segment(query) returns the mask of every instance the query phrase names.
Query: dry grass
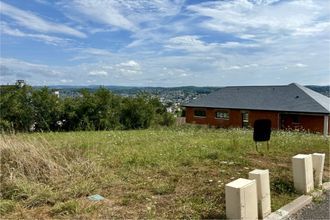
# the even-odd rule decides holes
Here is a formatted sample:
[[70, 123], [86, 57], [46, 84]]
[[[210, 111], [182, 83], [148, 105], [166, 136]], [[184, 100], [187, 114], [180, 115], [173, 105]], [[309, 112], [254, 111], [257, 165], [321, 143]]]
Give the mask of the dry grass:
[[[272, 194], [272, 208], [276, 209], [297, 196], [292, 187], [291, 157], [298, 153], [326, 152], [326, 165], [329, 161], [329, 141], [321, 136], [312, 134], [277, 132], [273, 133], [270, 151], [266, 153], [265, 146], [261, 146], [263, 154], [255, 152], [250, 130], [223, 130], [187, 128], [129, 131], [52, 133], [5, 135], [0, 139], [1, 177], [0, 214], [5, 218], [97, 218], [225, 218], [224, 202], [224, 185], [234, 179], [247, 176], [248, 172], [256, 168], [270, 169]], [[93, 194], [100, 194], [108, 199], [101, 202], [91, 202], [86, 197]], [[329, 181], [329, 166], [326, 166], [325, 179]]]

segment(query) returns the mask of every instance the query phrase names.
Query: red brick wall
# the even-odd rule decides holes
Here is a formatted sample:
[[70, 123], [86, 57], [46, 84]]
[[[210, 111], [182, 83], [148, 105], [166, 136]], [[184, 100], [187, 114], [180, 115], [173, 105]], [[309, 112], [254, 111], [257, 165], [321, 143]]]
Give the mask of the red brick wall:
[[[242, 118], [241, 114], [244, 110], [223, 109], [205, 108], [196, 108], [186, 107], [186, 122], [196, 124], [203, 124], [218, 127], [228, 128], [231, 127], [242, 127]], [[272, 123], [272, 129], [280, 129], [281, 125], [280, 124], [280, 115], [278, 112], [270, 111], [264, 111], [250, 110], [246, 112], [250, 113], [249, 114], [249, 126], [252, 127], [255, 120], [260, 119], [270, 119]], [[318, 132], [323, 133], [323, 116], [307, 115], [299, 115], [300, 125], [299, 127], [311, 132]], [[229, 120], [219, 119], [215, 118], [215, 112], [219, 110], [229, 111]], [[194, 117], [194, 110], [198, 110], [196, 109], [206, 110], [206, 117]], [[329, 123], [329, 132], [330, 130], [330, 121]]]
[[301, 129], [312, 132], [318, 132], [323, 133], [324, 117], [325, 116], [309, 115], [299, 115], [299, 123], [295, 124], [294, 123], [290, 124], [289, 124], [287, 128], [297, 129]]

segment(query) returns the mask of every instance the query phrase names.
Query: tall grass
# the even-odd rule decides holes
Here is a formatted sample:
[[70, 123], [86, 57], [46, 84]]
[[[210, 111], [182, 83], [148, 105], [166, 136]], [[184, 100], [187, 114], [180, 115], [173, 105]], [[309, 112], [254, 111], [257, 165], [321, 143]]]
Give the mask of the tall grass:
[[[326, 152], [326, 164], [329, 160], [329, 140], [319, 135], [300, 133], [273, 132], [269, 152], [262, 143], [260, 147], [261, 153], [256, 153], [251, 130], [219, 130], [200, 128], [183, 127], [171, 129], [158, 129], [127, 131], [82, 132], [5, 135], [0, 139], [1, 177], [0, 214], [6, 218], [57, 218], [61, 217], [80, 218], [218, 218], [224, 218], [224, 184], [240, 177], [247, 177], [248, 172], [256, 168], [270, 169], [273, 209], [276, 209], [297, 196], [292, 186], [291, 157], [298, 153]], [[86, 197], [93, 194], [99, 194], [108, 199], [101, 202], [91, 202]], [[326, 166], [325, 179], [329, 181], [329, 167]]]

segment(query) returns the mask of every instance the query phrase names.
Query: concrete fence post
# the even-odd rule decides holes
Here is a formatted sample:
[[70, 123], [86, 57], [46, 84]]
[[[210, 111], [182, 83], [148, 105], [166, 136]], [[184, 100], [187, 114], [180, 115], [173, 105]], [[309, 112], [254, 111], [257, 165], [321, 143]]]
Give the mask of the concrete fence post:
[[263, 219], [271, 213], [271, 207], [270, 188], [269, 175], [269, 171], [268, 169], [264, 170], [256, 169], [250, 172], [249, 173], [249, 179], [254, 180], [252, 179], [256, 180], [257, 189], [258, 209], [258, 213], [259, 219]]
[[314, 181], [315, 187], [321, 187], [322, 185], [322, 180], [324, 165], [325, 158], [325, 154], [318, 153], [314, 153], [313, 155], [312, 153], [312, 159], [314, 175]]
[[312, 155], [303, 154], [299, 154], [293, 157], [292, 158], [292, 164], [293, 172], [294, 186], [297, 191], [303, 193], [308, 193], [312, 190], [314, 189], [313, 172], [313, 170]]
[[240, 178], [225, 185], [225, 189], [226, 209], [226, 215], [228, 219], [247, 219], [251, 220], [258, 219], [257, 197], [257, 193], [256, 180], [251, 180]]

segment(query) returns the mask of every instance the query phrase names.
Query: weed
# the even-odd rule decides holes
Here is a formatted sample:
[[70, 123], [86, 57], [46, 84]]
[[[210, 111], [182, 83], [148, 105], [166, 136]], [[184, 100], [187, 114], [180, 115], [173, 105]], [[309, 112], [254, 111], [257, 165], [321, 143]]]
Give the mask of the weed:
[[219, 157], [219, 153], [217, 152], [211, 152], [207, 154], [206, 157], [208, 159], [213, 160], [217, 160]]
[[[160, 217], [166, 219], [189, 218], [222, 218], [225, 212], [224, 185], [236, 178], [244, 177], [253, 169], [270, 169], [272, 209], [277, 209], [300, 195], [294, 193], [291, 170], [291, 157], [299, 153], [311, 153], [318, 152], [326, 154], [326, 165], [329, 161], [328, 142], [322, 136], [289, 132], [273, 132], [270, 150], [261, 155], [256, 153], [251, 130], [231, 129], [233, 130], [199, 128], [184, 126], [171, 129], [160, 129], [121, 131], [80, 132], [4, 135], [0, 140], [1, 173], [0, 178], [0, 199], [4, 200], [1, 210], [6, 210], [6, 218], [30, 218], [36, 216], [43, 218], [59, 217], [82, 218], [144, 219]], [[97, 193], [105, 197], [111, 204], [106, 203], [100, 208], [99, 203], [88, 203], [86, 196]], [[329, 167], [325, 166], [324, 179], [329, 179]]]
[[52, 207], [51, 212], [50, 210], [51, 215], [72, 215], [78, 212], [79, 204], [78, 202], [74, 200], [70, 200], [70, 201], [59, 203]]
[[15, 209], [15, 207], [16, 203], [14, 201], [10, 200], [0, 200], [0, 215], [2, 216], [11, 212]]
[[175, 185], [166, 183], [161, 183], [159, 184], [158, 184], [152, 188], [152, 192], [157, 195], [161, 195], [170, 194], [174, 192], [175, 190]]
[[295, 192], [295, 190], [293, 186], [293, 182], [284, 178], [285, 179], [276, 178], [276, 179], [272, 181], [271, 186], [271, 190], [275, 192], [275, 193], [282, 194], [291, 194]]

